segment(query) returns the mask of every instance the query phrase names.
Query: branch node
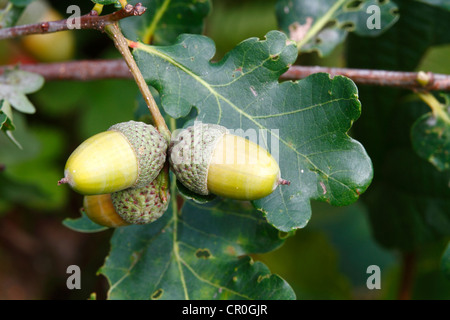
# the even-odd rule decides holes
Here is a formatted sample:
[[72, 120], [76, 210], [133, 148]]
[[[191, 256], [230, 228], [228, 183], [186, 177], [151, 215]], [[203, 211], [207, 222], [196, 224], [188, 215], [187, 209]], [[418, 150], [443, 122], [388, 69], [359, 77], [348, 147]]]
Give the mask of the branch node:
[[124, 8], [125, 12], [130, 13], [134, 10], [134, 8], [131, 4], [127, 4]]
[[49, 29], [49, 22], [45, 22], [41, 23], [40, 27], [42, 31], [43, 32], [47, 32]]

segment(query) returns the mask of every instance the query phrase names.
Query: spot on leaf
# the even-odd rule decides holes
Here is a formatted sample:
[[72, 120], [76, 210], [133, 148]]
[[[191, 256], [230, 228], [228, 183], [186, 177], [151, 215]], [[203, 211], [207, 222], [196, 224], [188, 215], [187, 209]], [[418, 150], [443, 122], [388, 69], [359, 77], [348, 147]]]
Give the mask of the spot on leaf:
[[151, 298], [152, 300], [156, 300], [161, 298], [164, 292], [164, 290], [160, 288], [153, 292], [153, 295], [152, 293]]
[[209, 250], [207, 249], [198, 249], [195, 254], [197, 258], [200, 258], [207, 259], [211, 257], [211, 254]]

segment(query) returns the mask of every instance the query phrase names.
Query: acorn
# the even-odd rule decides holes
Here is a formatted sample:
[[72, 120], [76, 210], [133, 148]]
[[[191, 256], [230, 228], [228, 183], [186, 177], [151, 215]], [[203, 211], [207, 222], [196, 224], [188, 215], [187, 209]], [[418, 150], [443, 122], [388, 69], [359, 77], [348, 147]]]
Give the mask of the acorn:
[[94, 222], [100, 225], [108, 227], [113, 228], [124, 226], [128, 226], [129, 224], [119, 216], [114, 207], [111, 198], [111, 194], [101, 194], [99, 195], [88, 195], [84, 196], [83, 201], [83, 208], [86, 215]]
[[84, 211], [89, 218], [95, 223], [112, 228], [137, 224], [148, 224], [160, 218], [168, 208], [170, 196], [166, 181], [164, 181], [163, 175], [159, 175], [158, 177], [146, 186], [138, 188], [130, 188], [110, 194], [94, 195], [88, 195], [84, 196], [83, 205]]
[[57, 184], [68, 183], [76, 192], [86, 195], [90, 195], [111, 193], [130, 188], [138, 188], [146, 185], [156, 178], [165, 163], [168, 143], [155, 127], [143, 122], [130, 121], [112, 125], [107, 131], [99, 133], [89, 138], [76, 148], [67, 160], [64, 172], [65, 176]]
[[254, 200], [262, 198], [270, 194], [281, 184], [289, 184], [289, 182], [281, 178], [280, 169], [277, 162], [269, 152], [257, 144], [237, 135], [230, 134], [228, 129], [220, 125], [212, 124], [195, 123], [194, 125], [173, 134], [169, 148], [169, 160], [171, 167], [177, 178], [185, 187], [198, 194], [203, 195], [213, 194], [227, 198], [241, 200]]

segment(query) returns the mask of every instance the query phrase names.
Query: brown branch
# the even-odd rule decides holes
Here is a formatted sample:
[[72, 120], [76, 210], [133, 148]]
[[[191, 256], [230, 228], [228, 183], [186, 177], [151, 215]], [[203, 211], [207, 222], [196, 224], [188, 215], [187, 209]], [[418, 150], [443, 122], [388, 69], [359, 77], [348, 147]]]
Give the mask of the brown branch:
[[109, 79], [134, 79], [124, 60], [120, 59], [112, 59], [110, 60], [89, 60], [73, 61], [53, 63], [44, 63], [0, 66], [0, 75], [7, 69], [12, 69], [16, 67], [22, 70], [42, 75], [46, 81], [66, 80], [87, 81]]
[[[345, 76], [351, 79], [356, 83], [362, 85], [370, 85], [396, 87], [404, 88], [414, 90], [439, 91], [450, 91], [450, 75], [442, 74], [426, 73], [426, 78], [425, 85], [418, 80], [422, 73], [359, 69], [335, 68], [303, 66], [291, 66], [288, 71], [279, 78], [282, 80], [298, 80], [315, 73], [322, 72], [328, 73], [332, 76], [341, 75]], [[127, 79], [132, 79], [132, 76], [126, 64], [123, 60], [84, 60], [59, 63], [37, 64], [30, 64], [20, 65], [19, 68], [23, 70], [40, 74], [48, 81], [59, 80], [71, 80], [84, 81], [116, 78]], [[15, 67], [10, 65], [8, 66], [0, 66], [0, 75], [6, 69]]]
[[339, 68], [332, 68], [316, 66], [291, 66], [288, 71], [280, 77], [285, 80], [296, 80], [304, 78], [314, 73], [323, 72], [328, 73], [332, 76], [340, 75], [345, 76], [351, 79], [356, 83], [362, 85], [370, 85], [381, 86], [396, 87], [414, 90], [438, 91], [446, 91], [450, 90], [450, 75], [418, 72], [406, 72], [379, 70]]
[[[94, 29], [102, 32], [107, 24], [108, 25], [130, 16], [142, 15], [146, 9], [141, 3], [138, 3], [134, 6], [129, 4], [120, 10], [107, 15], [101, 16], [94, 10], [87, 14], [80, 17], [80, 21], [79, 29]], [[73, 29], [72, 24], [68, 22], [68, 18], [63, 20], [43, 22], [34, 24], [23, 25], [0, 29], [0, 40], [34, 34], [44, 34]]]

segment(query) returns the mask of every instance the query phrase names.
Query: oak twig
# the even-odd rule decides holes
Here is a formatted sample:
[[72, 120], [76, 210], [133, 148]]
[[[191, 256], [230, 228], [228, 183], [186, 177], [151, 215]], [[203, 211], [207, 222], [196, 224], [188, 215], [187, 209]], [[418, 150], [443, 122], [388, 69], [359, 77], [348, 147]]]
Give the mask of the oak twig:
[[[96, 10], [92, 10], [91, 12], [80, 17], [78, 29], [92, 29], [100, 31], [104, 31], [105, 26], [116, 22], [120, 20], [131, 16], [142, 15], [146, 9], [141, 3], [138, 3], [134, 6], [129, 4], [117, 11], [107, 15], [100, 16]], [[63, 20], [43, 22], [34, 24], [22, 25], [0, 29], [0, 40], [24, 36], [34, 34], [44, 34], [74, 29], [74, 27], [69, 19], [61, 19]]]
[[[425, 82], [420, 80], [421, 73], [362, 69], [332, 68], [316, 66], [292, 66], [279, 78], [282, 80], [297, 80], [302, 79], [312, 74], [320, 72], [328, 73], [332, 76], [341, 75], [345, 76], [351, 79], [356, 83], [362, 85], [370, 85], [396, 87], [414, 90], [433, 91], [450, 91], [450, 75], [430, 73], [425, 73], [427, 79]], [[22, 70], [41, 74], [47, 81], [60, 80], [71, 80], [84, 81], [117, 78], [124, 79], [132, 79], [132, 75], [128, 69], [127, 64], [122, 60], [113, 60], [92, 60], [74, 61], [59, 63], [31, 64], [26, 64], [18, 66]], [[4, 70], [16, 67], [9, 64], [9, 66], [0, 66], [0, 75]]]

